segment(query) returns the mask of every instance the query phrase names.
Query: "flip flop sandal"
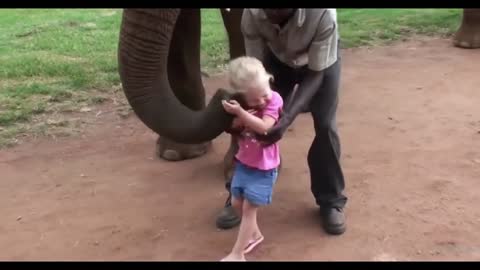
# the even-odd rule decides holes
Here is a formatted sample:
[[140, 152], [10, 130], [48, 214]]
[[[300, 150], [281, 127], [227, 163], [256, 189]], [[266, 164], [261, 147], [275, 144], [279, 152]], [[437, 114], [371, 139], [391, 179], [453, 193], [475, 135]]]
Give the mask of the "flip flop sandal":
[[255, 240], [251, 240], [247, 246], [244, 250], [244, 254], [248, 254], [249, 253], [264, 240], [264, 236], [263, 236], [259, 237], [259, 238]]

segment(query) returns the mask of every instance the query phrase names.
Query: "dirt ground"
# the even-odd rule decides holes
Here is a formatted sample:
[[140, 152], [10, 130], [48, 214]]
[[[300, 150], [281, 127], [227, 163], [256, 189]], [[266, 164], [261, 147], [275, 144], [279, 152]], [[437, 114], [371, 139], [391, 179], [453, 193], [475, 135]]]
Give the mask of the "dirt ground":
[[[464, 50], [453, 48], [449, 39], [418, 39], [381, 48], [343, 50], [343, 73], [338, 121], [342, 145], [342, 158], [349, 200], [346, 210], [347, 232], [341, 236], [328, 236], [322, 231], [313, 198], [310, 192], [306, 153], [312, 140], [313, 132], [309, 115], [301, 115], [281, 144], [284, 157], [284, 168], [278, 183], [272, 205], [262, 210], [258, 220], [267, 240], [247, 259], [254, 260], [480, 260], [480, 50]], [[123, 120], [111, 113], [99, 117], [91, 127], [76, 137], [37, 140], [0, 152], [0, 260], [217, 260], [229, 252], [238, 230], [218, 231], [214, 224], [215, 216], [223, 205], [226, 195], [223, 185], [221, 162], [228, 145], [228, 138], [225, 134], [215, 140], [211, 151], [203, 158], [171, 164], [154, 157], [154, 145], [156, 136], [133, 116]], [[212, 90], [225, 84], [223, 76], [206, 79], [207, 88]]]

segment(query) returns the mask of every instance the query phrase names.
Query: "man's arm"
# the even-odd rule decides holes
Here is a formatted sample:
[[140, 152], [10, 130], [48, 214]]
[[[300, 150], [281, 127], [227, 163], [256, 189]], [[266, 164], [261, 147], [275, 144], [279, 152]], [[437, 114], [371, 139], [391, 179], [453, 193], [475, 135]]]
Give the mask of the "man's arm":
[[291, 101], [284, 110], [281, 120], [262, 138], [269, 143], [273, 143], [279, 140], [283, 135], [286, 130], [291, 124], [302, 110], [311, 103], [312, 99], [319, 90], [323, 82], [324, 74], [324, 70], [329, 67], [337, 61], [336, 23], [331, 14], [326, 11], [319, 23], [319, 28], [311, 45], [308, 52], [309, 58], [308, 68], [304, 78], [299, 84], [297, 89], [294, 94]]
[[324, 71], [314, 71], [309, 69], [306, 74], [304, 79], [299, 85], [297, 91], [295, 91], [292, 101], [287, 103], [289, 104], [285, 108], [280, 119], [274, 127], [267, 131], [266, 135], [259, 135], [258, 139], [264, 141], [266, 145], [274, 143], [281, 139], [284, 133], [287, 129], [293, 122], [298, 115], [305, 107], [309, 105], [312, 99], [318, 91], [323, 81], [324, 75]]
[[295, 92], [291, 102], [284, 109], [284, 114], [283, 116], [289, 125], [293, 122], [298, 115], [300, 113], [308, 106], [315, 95], [318, 91], [323, 81], [324, 75], [324, 71], [315, 71], [308, 69], [302, 82], [298, 86], [298, 88]]
[[320, 88], [322, 84], [325, 70], [337, 61], [337, 45], [336, 24], [335, 19], [329, 11], [325, 11], [323, 16], [319, 23], [319, 28], [311, 45], [308, 52], [309, 59], [308, 68], [302, 83], [301, 81], [289, 107], [285, 108], [285, 113], [291, 124], [299, 113], [301, 113], [304, 108], [308, 106], [315, 95]]

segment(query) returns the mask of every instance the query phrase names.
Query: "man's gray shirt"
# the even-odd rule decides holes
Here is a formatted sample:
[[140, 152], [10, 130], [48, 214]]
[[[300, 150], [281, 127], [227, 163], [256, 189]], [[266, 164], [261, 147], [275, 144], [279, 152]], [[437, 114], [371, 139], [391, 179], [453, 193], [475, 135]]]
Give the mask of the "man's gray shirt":
[[278, 25], [270, 23], [262, 9], [245, 9], [242, 18], [241, 27], [245, 41], [246, 54], [257, 58], [263, 62], [265, 55], [265, 49], [268, 47], [271, 51], [280, 61], [293, 68], [297, 68], [308, 64], [309, 68], [315, 71], [320, 71], [329, 67], [337, 61], [338, 40], [339, 38], [336, 17], [336, 10], [332, 9], [297, 9], [293, 17], [281, 28]]

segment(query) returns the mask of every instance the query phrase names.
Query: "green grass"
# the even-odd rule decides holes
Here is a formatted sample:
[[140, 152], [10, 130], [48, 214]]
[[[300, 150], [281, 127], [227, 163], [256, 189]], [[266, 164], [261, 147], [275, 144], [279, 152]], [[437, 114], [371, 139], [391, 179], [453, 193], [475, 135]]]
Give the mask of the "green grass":
[[121, 10], [67, 9], [17, 9], [13, 10], [3, 9], [0, 13], [0, 146], [8, 145], [16, 131], [22, 131], [21, 124], [27, 123], [35, 116], [61, 108], [60, 112], [79, 109], [80, 107], [94, 102], [95, 97], [88, 97], [93, 92], [86, 90], [95, 89], [108, 89], [120, 83], [116, 67], [116, 52]]
[[339, 27], [343, 45], [345, 47], [386, 44], [390, 42], [404, 38], [409, 35], [448, 35], [453, 33], [459, 28], [461, 17], [461, 10], [457, 9], [338, 9], [338, 15]]
[[[50, 112], [55, 108], [63, 108], [59, 112], [101, 101], [102, 97], [93, 96], [101, 89], [107, 90], [119, 84], [116, 56], [121, 10], [107, 9], [1, 9], [0, 14], [0, 147], [17, 133], [12, 130], [20, 130], [18, 123], [27, 123], [35, 116]], [[460, 9], [339, 9], [338, 14], [343, 47], [385, 44], [413, 34], [440, 35], [450, 34], [456, 30], [460, 22]], [[225, 32], [219, 11], [215, 9], [205, 9], [202, 14], [202, 65], [207, 72], [220, 70], [228, 59], [228, 52]]]

